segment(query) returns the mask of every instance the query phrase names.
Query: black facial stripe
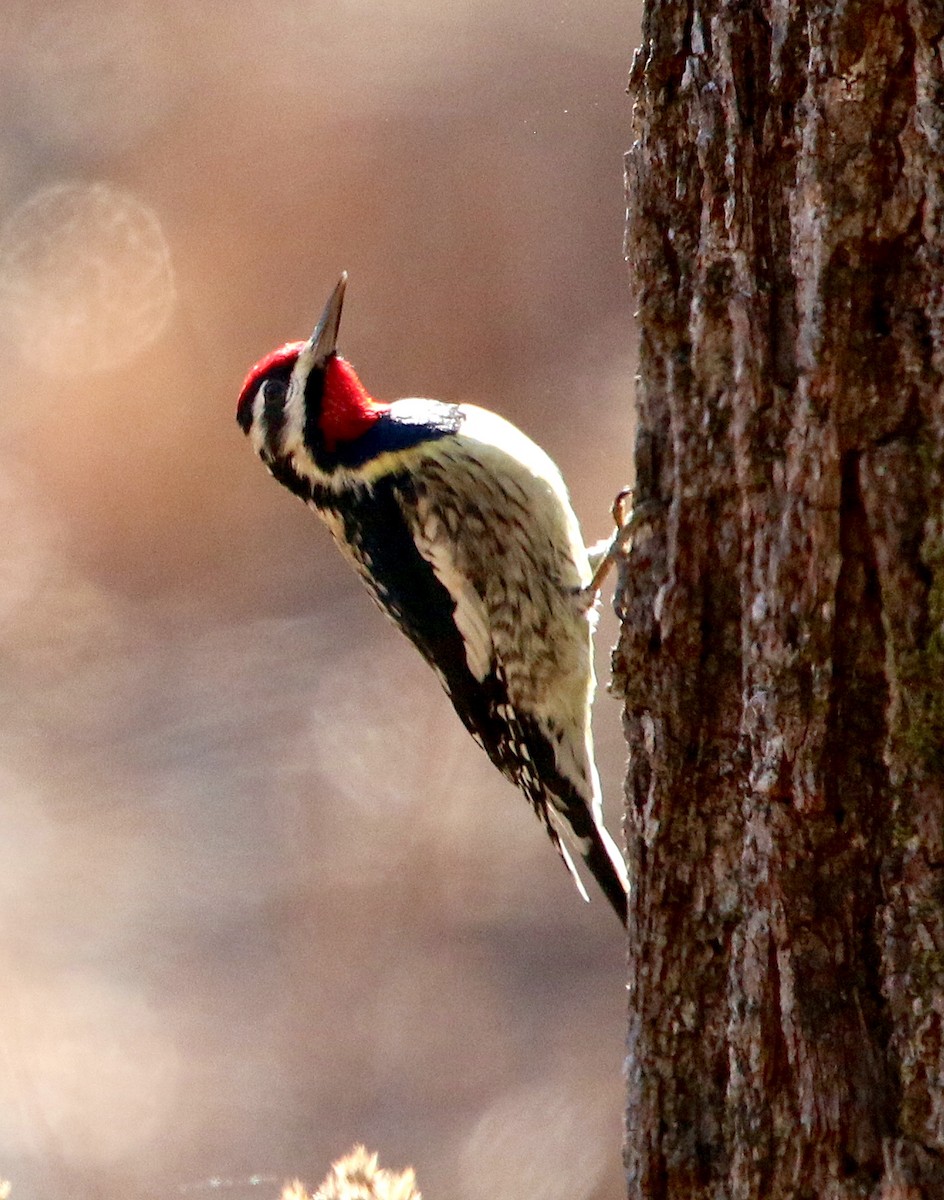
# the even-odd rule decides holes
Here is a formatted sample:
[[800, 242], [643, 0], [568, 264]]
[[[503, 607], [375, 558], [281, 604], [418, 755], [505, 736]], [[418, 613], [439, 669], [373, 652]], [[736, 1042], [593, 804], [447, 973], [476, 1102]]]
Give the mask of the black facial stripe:
[[248, 435], [253, 419], [253, 397], [247, 397], [243, 398], [237, 410], [237, 421], [244, 434]]
[[275, 459], [263, 453], [262, 457], [269, 471], [274, 478], [291, 492], [307, 503], [312, 499], [313, 488], [311, 482], [296, 473], [288, 460], [282, 459]]
[[262, 417], [264, 440], [267, 445], [274, 447], [278, 445], [280, 437], [285, 421], [285, 404], [288, 388], [288, 373], [281, 372], [269, 376], [261, 384], [264, 401]]

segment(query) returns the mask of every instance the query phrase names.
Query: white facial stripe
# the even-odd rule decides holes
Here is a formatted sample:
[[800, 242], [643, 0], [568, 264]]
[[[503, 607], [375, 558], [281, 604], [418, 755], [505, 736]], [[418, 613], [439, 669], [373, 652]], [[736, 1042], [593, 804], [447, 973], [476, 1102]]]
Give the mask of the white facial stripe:
[[249, 430], [250, 440], [255, 452], [261, 455], [264, 449], [265, 437], [265, 428], [263, 416], [264, 412], [264, 382], [256, 391], [252, 405], [252, 419]]
[[[304, 431], [306, 411], [305, 404], [305, 386], [308, 376], [309, 367], [308, 358], [303, 352], [299, 357], [290, 376], [285, 404], [280, 451], [281, 455], [303, 456], [305, 461], [310, 462], [310, 457], [304, 447]], [[320, 478], [322, 473], [318, 472], [313, 478]], [[296, 461], [294, 465], [299, 469], [300, 463]], [[301, 473], [312, 475], [310, 471]]]

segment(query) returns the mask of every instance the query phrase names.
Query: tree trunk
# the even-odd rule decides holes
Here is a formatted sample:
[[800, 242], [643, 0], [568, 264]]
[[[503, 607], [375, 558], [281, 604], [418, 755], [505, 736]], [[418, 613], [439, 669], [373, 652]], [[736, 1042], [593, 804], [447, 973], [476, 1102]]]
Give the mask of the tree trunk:
[[627, 783], [627, 829], [631, 875], [627, 1162], [630, 1197], [729, 1200], [850, 1197], [944, 1198], [944, 540], [944, 10], [930, 3], [650, 0], [632, 73], [635, 144], [627, 159], [628, 248], [641, 328], [636, 499], [661, 501], [622, 568], [618, 600], [624, 624], [613, 664], [631, 755]]

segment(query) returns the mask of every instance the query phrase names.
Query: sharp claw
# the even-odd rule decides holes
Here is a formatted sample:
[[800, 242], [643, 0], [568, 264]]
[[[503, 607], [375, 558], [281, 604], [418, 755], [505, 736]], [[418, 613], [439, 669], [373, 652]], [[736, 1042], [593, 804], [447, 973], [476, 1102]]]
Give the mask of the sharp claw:
[[627, 516], [626, 507], [627, 499], [631, 499], [633, 492], [632, 487], [625, 487], [619, 492], [614, 501], [612, 512], [617, 531], [610, 542], [608, 547], [596, 563], [590, 583], [584, 591], [590, 598], [595, 599], [618, 555], [631, 539], [633, 533], [640, 524], [649, 519], [660, 506], [658, 500], [650, 499], [637, 506], [631, 506]]
[[613, 503], [611, 510], [615, 526], [619, 530], [626, 524], [626, 502], [628, 498], [631, 501], [633, 494], [633, 488], [630, 486], [624, 486], [617, 494]]

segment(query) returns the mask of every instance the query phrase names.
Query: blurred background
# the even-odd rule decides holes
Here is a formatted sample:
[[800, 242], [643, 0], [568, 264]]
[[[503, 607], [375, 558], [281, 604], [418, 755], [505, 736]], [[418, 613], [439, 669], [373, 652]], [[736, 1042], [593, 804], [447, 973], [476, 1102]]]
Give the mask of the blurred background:
[[[248, 366], [277, 343], [307, 336], [342, 268], [351, 274], [340, 347], [378, 397], [421, 394], [494, 406], [537, 438], [562, 465], [589, 541], [608, 533], [610, 500], [630, 474], [634, 358], [630, 292], [622, 257], [622, 153], [629, 147], [631, 102], [623, 90], [639, 24], [634, 3], [396, 0], [384, 6], [353, 0], [74, 0], [5, 0], [0, 18], [0, 966], [0, 1169], [16, 1199], [275, 1195], [286, 1177], [317, 1184], [332, 1159], [362, 1139], [392, 1168], [412, 1162], [427, 1200], [619, 1198], [625, 962], [619, 926], [601, 897], [584, 906], [529, 808], [465, 735], [431, 672], [374, 608], [313, 515], [269, 479], [234, 423], [235, 399]], [[619, 705], [601, 691], [595, 719], [610, 826], [619, 823], [623, 761]], [[608, 604], [597, 651], [603, 683], [615, 626]]]

